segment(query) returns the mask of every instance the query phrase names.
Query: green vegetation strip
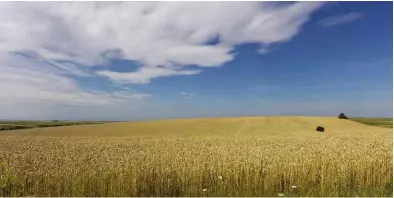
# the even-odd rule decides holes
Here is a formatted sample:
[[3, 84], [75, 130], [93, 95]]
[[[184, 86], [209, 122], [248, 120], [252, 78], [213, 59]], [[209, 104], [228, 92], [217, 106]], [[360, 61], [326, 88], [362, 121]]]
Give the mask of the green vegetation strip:
[[351, 118], [350, 120], [364, 124], [369, 125], [388, 128], [393, 128], [393, 119], [391, 118]]
[[106, 122], [90, 122], [82, 121], [78, 122], [66, 121], [54, 121], [50, 122], [46, 121], [0, 121], [0, 131], [9, 130], [25, 129], [34, 128], [50, 127], [63, 126], [79, 125], [86, 124], [101, 124]]

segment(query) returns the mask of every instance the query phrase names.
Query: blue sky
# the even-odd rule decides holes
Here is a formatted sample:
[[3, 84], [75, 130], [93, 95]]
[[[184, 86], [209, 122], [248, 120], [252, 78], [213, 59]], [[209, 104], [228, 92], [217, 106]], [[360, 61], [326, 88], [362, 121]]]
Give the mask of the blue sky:
[[[351, 116], [392, 117], [393, 103], [392, 71], [393, 39], [392, 2], [353, 2], [317, 3], [311, 2], [289, 3], [268, 3], [252, 2], [236, 4], [230, 3], [202, 3], [195, 5], [180, 2], [170, 4], [140, 3], [134, 2], [129, 5], [108, 4], [106, 8], [89, 3], [2, 3], [0, 5], [0, 28], [5, 34], [0, 37], [0, 68], [1, 108], [5, 110], [0, 113], [1, 119], [49, 119], [124, 120], [184, 117], [293, 115], [336, 116], [342, 112]], [[25, 16], [14, 17], [21, 9]], [[136, 9], [141, 15], [131, 13], [130, 9]], [[234, 16], [235, 11], [240, 15]]]

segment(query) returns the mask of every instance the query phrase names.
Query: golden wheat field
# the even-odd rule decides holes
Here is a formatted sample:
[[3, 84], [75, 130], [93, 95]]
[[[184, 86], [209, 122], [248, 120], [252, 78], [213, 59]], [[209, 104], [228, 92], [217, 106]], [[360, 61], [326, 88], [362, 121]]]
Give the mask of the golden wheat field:
[[[244, 117], [242, 118], [213, 118], [126, 122], [90, 125], [5, 131], [0, 133], [0, 196], [271, 196], [363, 196], [376, 197], [393, 195], [392, 129], [369, 126], [347, 120], [325, 117]], [[317, 125], [326, 127], [326, 132], [322, 133], [314, 131]]]

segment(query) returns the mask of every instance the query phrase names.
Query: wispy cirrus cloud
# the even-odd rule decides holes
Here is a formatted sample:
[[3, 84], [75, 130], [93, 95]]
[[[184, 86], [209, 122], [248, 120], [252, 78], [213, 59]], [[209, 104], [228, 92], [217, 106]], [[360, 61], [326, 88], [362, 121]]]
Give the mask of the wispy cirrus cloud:
[[195, 96], [195, 94], [193, 93], [184, 92], [180, 92], [179, 94], [185, 96]]
[[361, 18], [364, 15], [361, 13], [356, 12], [352, 12], [350, 13], [333, 16], [328, 17], [323, 19], [318, 22], [319, 25], [325, 28], [331, 27], [348, 23], [352, 22]]
[[137, 93], [131, 90], [122, 89], [109, 91], [86, 89], [80, 87], [76, 81], [65, 75], [64, 71], [50, 64], [16, 54], [0, 54], [0, 107], [3, 111], [0, 111], [0, 119], [5, 118], [25, 119], [38, 118], [43, 118], [48, 119], [48, 115], [58, 112], [65, 106], [76, 108], [83, 106], [93, 108], [110, 106], [139, 105], [144, 104], [144, 100], [149, 98], [151, 94]]
[[181, 92], [179, 93], [181, 96], [181, 98], [186, 98], [184, 99], [190, 98], [195, 96], [197, 94], [186, 92]]

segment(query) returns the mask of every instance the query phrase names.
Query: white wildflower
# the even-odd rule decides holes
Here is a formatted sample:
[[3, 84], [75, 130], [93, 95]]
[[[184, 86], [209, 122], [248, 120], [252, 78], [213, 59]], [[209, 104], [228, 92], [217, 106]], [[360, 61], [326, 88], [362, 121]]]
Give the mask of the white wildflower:
[[285, 195], [282, 193], [278, 193], [278, 196], [283, 197]]
[[292, 187], [293, 189], [297, 188], [297, 186], [293, 185]]
[[208, 190], [206, 189], [201, 190], [204, 192], [205, 192]]
[[222, 180], [222, 176], [218, 176], [218, 179], [221, 180]]

